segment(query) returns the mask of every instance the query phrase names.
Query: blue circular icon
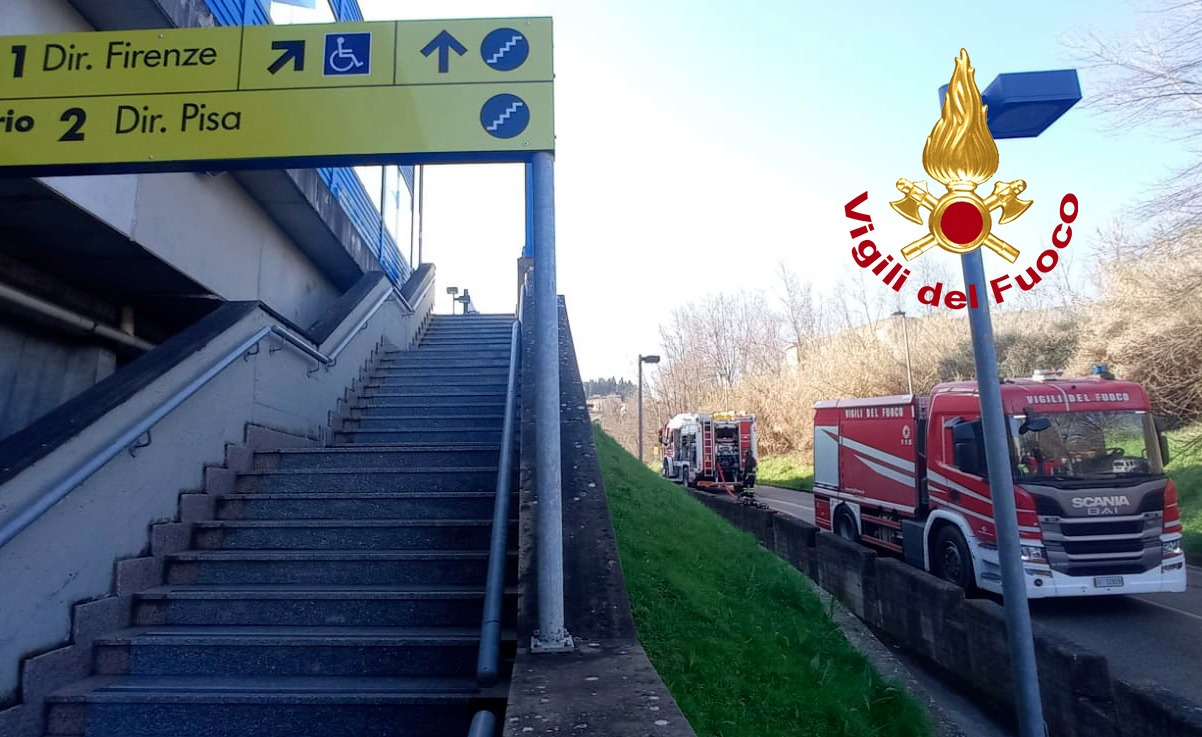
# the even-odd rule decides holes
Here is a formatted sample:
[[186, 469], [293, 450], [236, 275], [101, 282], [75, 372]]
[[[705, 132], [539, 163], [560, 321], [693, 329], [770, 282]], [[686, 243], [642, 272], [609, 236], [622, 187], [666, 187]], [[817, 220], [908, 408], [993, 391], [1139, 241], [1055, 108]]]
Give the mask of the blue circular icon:
[[527, 38], [519, 31], [509, 28], [500, 28], [491, 32], [484, 38], [481, 48], [481, 55], [488, 66], [499, 71], [511, 71], [522, 65], [529, 56], [530, 47]]
[[497, 138], [512, 138], [522, 133], [530, 123], [530, 113], [529, 106], [520, 98], [511, 94], [497, 94], [484, 103], [480, 116], [480, 121], [486, 132]]

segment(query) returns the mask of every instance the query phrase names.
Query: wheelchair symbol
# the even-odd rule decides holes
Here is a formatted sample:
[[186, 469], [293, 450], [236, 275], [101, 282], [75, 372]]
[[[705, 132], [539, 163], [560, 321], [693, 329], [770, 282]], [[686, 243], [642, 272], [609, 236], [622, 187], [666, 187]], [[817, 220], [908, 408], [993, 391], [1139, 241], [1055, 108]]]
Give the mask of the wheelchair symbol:
[[362, 75], [370, 73], [370, 57], [371, 33], [355, 33], [351, 34], [327, 34], [325, 48], [326, 54], [324, 72], [325, 76]]

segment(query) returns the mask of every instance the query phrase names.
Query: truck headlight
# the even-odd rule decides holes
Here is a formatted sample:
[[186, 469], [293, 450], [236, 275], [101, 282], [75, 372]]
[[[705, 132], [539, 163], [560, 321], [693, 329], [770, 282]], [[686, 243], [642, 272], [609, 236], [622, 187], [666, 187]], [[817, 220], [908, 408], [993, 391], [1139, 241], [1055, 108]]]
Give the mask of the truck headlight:
[[1173, 557], [1181, 554], [1180, 538], [1166, 541], [1162, 541], [1162, 557]]
[[1021, 559], [1025, 562], [1046, 562], [1044, 547], [1035, 545], [1020, 545], [1020, 549]]

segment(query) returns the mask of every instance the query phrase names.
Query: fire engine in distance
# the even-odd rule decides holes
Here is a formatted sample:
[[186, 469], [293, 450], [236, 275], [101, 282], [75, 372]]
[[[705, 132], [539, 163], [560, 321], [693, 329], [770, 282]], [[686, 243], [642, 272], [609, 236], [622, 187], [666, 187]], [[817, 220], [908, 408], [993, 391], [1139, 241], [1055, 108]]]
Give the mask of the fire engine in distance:
[[[1151, 415], [1147, 393], [1137, 383], [1113, 380], [1102, 366], [1089, 378], [1066, 378], [1043, 371], [1030, 379], [1004, 380], [1001, 390], [1010, 450], [1027, 596], [1034, 598], [1185, 591], [1186, 581], [1177, 490], [1163, 470], [1168, 460], [1167, 443]], [[903, 557], [906, 561], [970, 591], [977, 588], [1001, 594], [1001, 576], [976, 382], [937, 384], [929, 397], [907, 395], [825, 401], [814, 405], [815, 517], [820, 528]]]
[[[662, 454], [662, 472], [664, 477], [692, 487], [709, 490], [727, 490], [738, 492], [754, 486], [754, 461], [757, 457], [755, 416], [728, 412], [715, 414], [688, 413], [676, 415], [658, 432]], [[748, 466], [748, 456], [753, 460], [753, 466]]]

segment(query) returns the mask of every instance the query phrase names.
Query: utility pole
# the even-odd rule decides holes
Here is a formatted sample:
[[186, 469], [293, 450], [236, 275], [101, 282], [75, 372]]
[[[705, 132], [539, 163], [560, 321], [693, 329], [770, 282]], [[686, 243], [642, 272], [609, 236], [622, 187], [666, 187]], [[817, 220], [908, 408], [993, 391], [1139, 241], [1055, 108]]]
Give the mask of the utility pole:
[[896, 317], [900, 316], [902, 320], [905, 348], [906, 366], [908, 389], [908, 393], [912, 396], [914, 392], [912, 377], [910, 346], [908, 338], [907, 314], [903, 310], [899, 310], [891, 314]]
[[652, 355], [644, 356], [640, 354], [638, 358], [638, 434], [637, 445], [639, 462], [644, 464], [645, 460], [644, 450], [643, 413], [643, 363], [655, 364], [660, 361], [659, 355]]

